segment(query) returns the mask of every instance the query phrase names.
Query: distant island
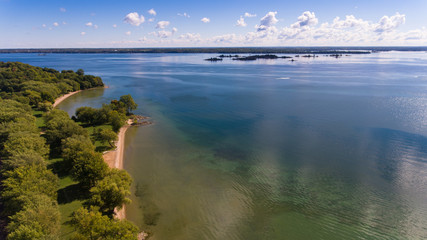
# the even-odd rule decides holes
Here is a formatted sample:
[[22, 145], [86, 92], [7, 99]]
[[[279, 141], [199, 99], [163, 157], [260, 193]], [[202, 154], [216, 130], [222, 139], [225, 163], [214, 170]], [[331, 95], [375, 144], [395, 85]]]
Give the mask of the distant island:
[[225, 47], [217, 48], [219, 47], [183, 48], [39, 48], [5, 49], [0, 49], [0, 53], [36, 53], [40, 54], [59, 53], [207, 53], [230, 54], [368, 54], [373, 52], [388, 51], [427, 51], [427, 47], [418, 46], [414, 47], [353, 47], [348, 47]]

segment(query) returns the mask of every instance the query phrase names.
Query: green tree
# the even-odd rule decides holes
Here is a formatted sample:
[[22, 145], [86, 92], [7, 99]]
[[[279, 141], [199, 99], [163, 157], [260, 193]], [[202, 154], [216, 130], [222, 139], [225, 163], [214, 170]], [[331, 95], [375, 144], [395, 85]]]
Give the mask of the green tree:
[[53, 149], [59, 149], [62, 140], [75, 135], [81, 135], [88, 136], [87, 131], [77, 123], [71, 120], [66, 112], [60, 110], [54, 109], [51, 113], [46, 116], [46, 137], [48, 141]]
[[97, 109], [90, 107], [79, 107], [81, 108], [77, 108], [75, 115], [76, 115], [77, 121], [91, 125], [93, 125], [96, 121], [97, 123]]
[[7, 227], [9, 232], [8, 239], [16, 240], [37, 239], [58, 239], [58, 235], [60, 227], [60, 214], [57, 202], [45, 195], [33, 195], [32, 201], [28, 202], [20, 212], [10, 217], [11, 221]]
[[92, 142], [88, 136], [82, 135], [74, 135], [66, 139], [62, 140], [62, 156], [65, 162], [69, 163], [70, 167], [75, 158], [76, 159], [81, 152], [86, 151], [92, 151], [96, 150]]
[[127, 114], [130, 114], [133, 109], [134, 111], [137, 107], [138, 106], [134, 101], [131, 95], [129, 94], [127, 95], [125, 95], [121, 96], [119, 102], [121, 102], [125, 105], [127, 112]]
[[13, 170], [13, 169], [25, 166], [34, 165], [42, 165], [40, 166], [46, 167], [47, 165], [46, 160], [38, 153], [32, 150], [26, 150], [28, 151], [21, 152], [14, 155], [9, 158], [2, 161], [2, 170], [5, 171]]
[[131, 223], [125, 220], [121, 220], [111, 219], [106, 216], [104, 216], [98, 211], [94, 208], [89, 209], [81, 208], [73, 213], [71, 224], [75, 228], [76, 232], [72, 239], [75, 240], [119, 240], [137, 240], [137, 236], [139, 231], [137, 227]]
[[130, 199], [128, 197], [131, 193], [130, 188], [132, 181], [131, 177], [126, 171], [117, 169], [111, 169], [107, 176], [106, 176], [101, 180], [96, 182], [95, 186], [90, 189], [91, 197], [88, 203], [91, 205], [98, 206], [101, 212], [110, 216], [112, 216], [115, 208], [121, 208], [123, 204], [130, 203]]
[[118, 132], [122, 126], [126, 123], [127, 118], [124, 114], [120, 114], [120, 113], [116, 111], [112, 111], [110, 116], [111, 122], [112, 127], [113, 131]]
[[41, 156], [45, 156], [49, 153], [49, 149], [47, 148], [45, 139], [39, 136], [40, 135], [35, 133], [21, 132], [15, 132], [10, 134], [8, 138], [4, 144], [4, 155], [9, 156], [16, 154], [26, 152], [29, 150], [31, 150], [41, 155]]
[[8, 212], [14, 213], [21, 210], [25, 203], [29, 202], [34, 194], [44, 194], [52, 199], [56, 199], [57, 195], [58, 177], [51, 172], [51, 171], [40, 165], [28, 165], [12, 169], [14, 170], [7, 171], [3, 174], [6, 179], [2, 181], [3, 187], [2, 196], [2, 200]]
[[97, 129], [99, 130], [96, 134], [96, 139], [99, 141], [103, 144], [107, 142], [112, 148], [113, 146], [114, 141], [117, 141], [118, 137], [116, 133], [113, 131], [109, 129]]
[[73, 161], [73, 165], [71, 173], [73, 178], [78, 181], [82, 183], [86, 187], [90, 187], [94, 186], [95, 182], [100, 180], [104, 178], [108, 171], [108, 167], [103, 158], [101, 153], [99, 153], [85, 149], [77, 154], [76, 158]]

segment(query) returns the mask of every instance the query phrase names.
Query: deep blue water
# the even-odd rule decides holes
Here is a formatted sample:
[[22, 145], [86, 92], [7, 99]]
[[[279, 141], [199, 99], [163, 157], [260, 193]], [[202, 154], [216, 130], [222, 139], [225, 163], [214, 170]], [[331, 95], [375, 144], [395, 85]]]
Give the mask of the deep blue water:
[[86, 73], [101, 76], [110, 89], [87, 91], [67, 99], [60, 107], [72, 113], [81, 105], [99, 106], [130, 92], [140, 106], [136, 113], [151, 116], [155, 125], [130, 129], [126, 137], [125, 167], [134, 178], [133, 203], [128, 206], [127, 217], [150, 232], [153, 239], [426, 239], [427, 233], [427, 52], [389, 52], [366, 55], [352, 55], [337, 59], [323, 56], [313, 59], [298, 59], [294, 63], [283, 59], [248, 62], [223, 61], [214, 63], [202, 61], [210, 54], [54, 54], [43, 56], [32, 54], [0, 54], [0, 61], [19, 61], [39, 66], [60, 69], [84, 69]]

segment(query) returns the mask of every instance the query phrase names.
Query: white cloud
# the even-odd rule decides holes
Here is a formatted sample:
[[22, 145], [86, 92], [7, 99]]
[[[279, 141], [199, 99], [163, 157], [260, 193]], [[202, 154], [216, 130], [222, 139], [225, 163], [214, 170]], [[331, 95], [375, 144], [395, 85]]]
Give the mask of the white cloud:
[[172, 36], [173, 34], [172, 32], [168, 31], [158, 31], [157, 34], [158, 37], [163, 38], [167, 38]]
[[157, 32], [153, 32], [149, 33], [149, 35], [153, 35], [160, 38], [169, 38], [173, 36], [178, 30], [179, 29], [173, 28], [172, 31], [162, 30]]
[[82, 36], [86, 35], [86, 32], [81, 32], [80, 35]]
[[256, 17], [256, 14], [252, 14], [247, 12], [244, 14], [244, 17], [250, 17], [248, 18], [252, 17]]
[[205, 17], [200, 20], [205, 23], [209, 23], [210, 21], [210, 19]]
[[68, 24], [64, 21], [61, 23], [64, 25]]
[[117, 24], [113, 24], [112, 26], [113, 28], [117, 28]]
[[405, 16], [398, 13], [396, 13], [396, 15], [390, 17], [386, 16], [383, 16], [380, 20], [378, 24], [376, 25], [375, 32], [381, 33], [385, 32], [389, 32], [394, 30], [401, 25], [404, 24], [406, 19]]
[[315, 16], [314, 12], [306, 11], [302, 14], [302, 15], [298, 17], [298, 21], [295, 23], [291, 25], [291, 27], [296, 28], [308, 27], [316, 25], [318, 23], [318, 19]]
[[134, 26], [138, 26], [144, 22], [145, 22], [145, 19], [143, 15], [139, 15], [137, 12], [133, 12], [128, 14], [127, 14], [124, 19], [124, 23], [125, 22]]
[[213, 37], [211, 40], [212, 41], [216, 43], [233, 43], [238, 41], [238, 36], [235, 34], [223, 34], [225, 35], [221, 35]]
[[257, 31], [264, 31], [269, 29], [267, 28], [273, 27], [278, 21], [276, 17], [277, 12], [268, 12], [260, 21], [260, 26], [256, 25], [255, 28], [257, 28]]
[[93, 25], [93, 23], [91, 22], [89, 22], [85, 24], [85, 26], [92, 27]]
[[154, 9], [151, 9], [147, 12], [151, 15], [156, 16], [157, 13], [156, 12]]
[[42, 24], [42, 27], [45, 28], [48, 26], [46, 24]]
[[240, 19], [237, 20], [236, 26], [246, 27], [248, 25], [245, 23], [245, 19], [241, 16]]
[[184, 12], [185, 13], [180, 14], [182, 13], [178, 13], [177, 15], [183, 17], [190, 18], [190, 14], [189, 16], [188, 14]]
[[300, 44], [325, 45], [376, 45], [380, 44], [393, 45], [402, 45], [402, 43], [410, 41], [418, 41], [422, 43], [427, 41], [427, 36], [426, 31], [419, 30], [415, 30], [404, 33], [397, 33], [396, 30], [399, 26], [405, 23], [405, 15], [397, 13], [393, 16], [383, 16], [376, 24], [362, 19], [358, 19], [352, 15], [348, 15], [342, 20], [337, 16], [332, 23], [323, 23], [318, 27], [314, 27], [319, 22], [314, 13], [304, 12], [298, 19], [296, 23], [282, 29], [278, 35], [278, 39], [289, 44], [300, 45]]
[[59, 23], [55, 22], [54, 21], [53, 26], [58, 27], [59, 25]]
[[186, 41], [195, 42], [199, 42], [203, 39], [201, 39], [201, 35], [197, 33], [185, 33], [187, 34], [183, 34], [179, 36], [179, 39], [188, 40]]
[[66, 9], [62, 7], [58, 10], [60, 10], [60, 12], [66, 12]]
[[155, 19], [154, 18], [150, 18], [149, 20], [148, 18], [148, 22], [154, 22]]
[[163, 29], [167, 27], [170, 23], [169, 21], [159, 21], [156, 26], [156, 28], [158, 28]]
[[98, 29], [98, 25], [93, 25], [94, 30], [95, 29]]
[[128, 31], [124, 33], [129, 36], [130, 34], [131, 36], [131, 31]]
[[345, 19], [341, 21], [339, 17], [336, 17], [333, 21], [332, 27], [335, 28], [350, 28], [365, 27], [369, 26], [369, 22], [361, 19], [357, 19], [352, 15], [347, 15]]

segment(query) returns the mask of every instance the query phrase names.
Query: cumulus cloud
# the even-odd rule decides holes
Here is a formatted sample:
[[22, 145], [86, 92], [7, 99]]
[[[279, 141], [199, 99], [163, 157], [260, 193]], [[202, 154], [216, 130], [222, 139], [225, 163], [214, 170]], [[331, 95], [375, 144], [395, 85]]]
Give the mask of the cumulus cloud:
[[298, 17], [298, 21], [291, 25], [291, 27], [295, 28], [308, 27], [316, 25], [318, 23], [318, 19], [315, 16], [314, 12], [306, 11], [302, 14], [302, 15]]
[[236, 26], [246, 27], [248, 25], [245, 23], [245, 19], [241, 16], [240, 19], [237, 20]]
[[117, 24], [113, 24], [112, 26], [113, 28], [117, 28]]
[[201, 21], [205, 23], [209, 23], [210, 21], [210, 19], [206, 17], [202, 18]]
[[160, 38], [167, 38], [172, 36], [173, 34], [173, 32], [169, 31], [161, 30], [163, 31], [159, 31], [154, 34], [156, 36]]
[[178, 13], [177, 15], [183, 17], [190, 18], [190, 14], [189, 16], [188, 14], [184, 12], [185, 13], [180, 14], [182, 13]]
[[68, 24], [64, 21], [61, 23], [64, 25]]
[[131, 31], [128, 31], [124, 33], [129, 36], [130, 34], [131, 36]]
[[157, 13], [156, 12], [154, 9], [151, 9], [147, 12], [151, 15], [156, 16]]
[[339, 17], [337, 17], [333, 20], [332, 27], [335, 28], [341, 29], [342, 28], [352, 28], [363, 27], [367, 27], [369, 26], [369, 22], [362, 19], [357, 19], [355, 16], [351, 15], [347, 15], [345, 19], [341, 21]]
[[256, 17], [256, 14], [252, 14], [247, 12], [244, 14], [244, 17], [250, 17], [248, 18], [252, 17]]
[[149, 21], [147, 22], [154, 22], [155, 18], [151, 18], [147, 20]]
[[163, 29], [167, 27], [170, 23], [169, 21], [159, 21], [156, 26], [156, 28], [158, 28]]
[[390, 17], [386, 16], [383, 16], [378, 23], [375, 28], [375, 32], [381, 33], [385, 32], [389, 32], [394, 30], [401, 25], [404, 24], [406, 19], [404, 15], [397, 13], [396, 14], [396, 15]]
[[179, 36], [179, 39], [187, 40], [193, 42], [199, 42], [203, 39], [201, 39], [201, 35], [197, 33], [185, 33], [187, 34], [183, 34]]
[[278, 35], [278, 39], [294, 44], [303, 43], [316, 44], [320, 45], [325, 44], [340, 44], [347, 45], [351, 44], [358, 45], [377, 44], [380, 42], [383, 44], [395, 44], [400, 45], [406, 41], [422, 40], [423, 39], [427, 40], [427, 35], [424, 35], [423, 31], [412, 31], [405, 33], [397, 33], [396, 30], [399, 26], [405, 23], [405, 15], [397, 13], [393, 16], [384, 16], [376, 23], [357, 18], [352, 15], [347, 15], [344, 20], [337, 17], [330, 23], [324, 22], [317, 28], [318, 20], [313, 13], [307, 11], [301, 15], [296, 23], [282, 29]]
[[81, 32], [80, 35], [82, 36], [86, 35], [86, 32]]
[[48, 26], [46, 24], [42, 24], [42, 27], [45, 28]]
[[128, 14], [127, 14], [124, 19], [124, 22], [130, 24], [134, 26], [138, 26], [146, 21], [143, 15], [139, 15], [137, 12], [133, 12]]
[[85, 24], [85, 26], [92, 27], [93, 25], [93, 23], [91, 22], [89, 22]]
[[213, 37], [211, 40], [212, 41], [216, 43], [232, 43], [236, 42], [238, 37], [237, 36], [236, 34], [223, 34], [225, 35], [221, 35]]
[[59, 23], [55, 22], [54, 21], [53, 26], [58, 27], [59, 25]]
[[60, 10], [60, 12], [66, 12], [66, 9], [62, 7], [58, 10]]
[[257, 30], [258, 31], [264, 31], [269, 29], [267, 28], [273, 27], [278, 21], [276, 17], [277, 12], [268, 12], [260, 21], [260, 25], [256, 25], [255, 27]]

